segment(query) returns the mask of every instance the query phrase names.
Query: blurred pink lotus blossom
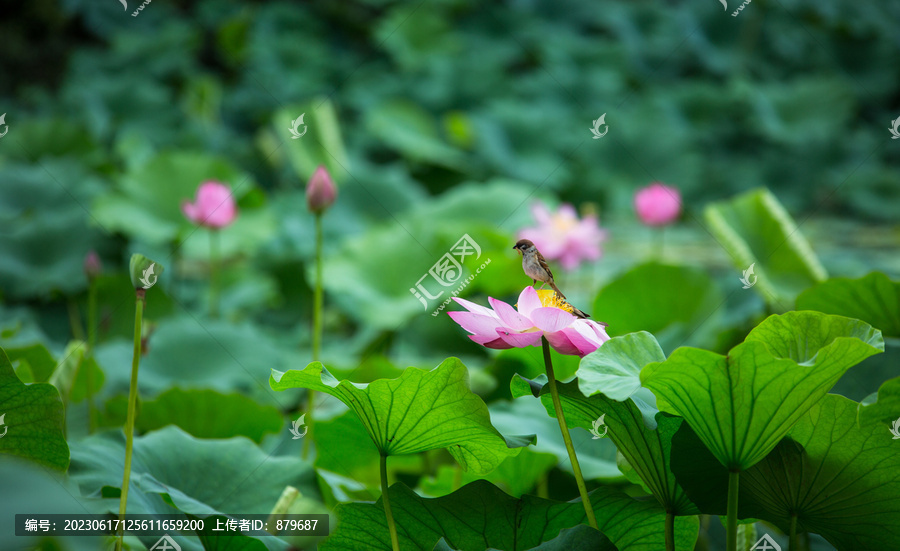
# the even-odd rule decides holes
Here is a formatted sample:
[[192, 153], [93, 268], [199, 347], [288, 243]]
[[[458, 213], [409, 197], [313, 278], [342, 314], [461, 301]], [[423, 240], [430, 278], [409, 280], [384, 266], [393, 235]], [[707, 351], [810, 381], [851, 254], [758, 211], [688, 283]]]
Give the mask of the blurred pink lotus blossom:
[[96, 251], [90, 250], [85, 257], [83, 266], [85, 274], [90, 278], [99, 276], [102, 271], [102, 263]]
[[489, 298], [492, 309], [484, 307], [460, 298], [452, 298], [468, 310], [447, 312], [452, 319], [470, 333], [469, 339], [488, 348], [505, 349], [541, 345], [541, 336], [546, 337], [550, 345], [561, 354], [584, 356], [594, 351], [610, 338], [601, 324], [590, 320], [578, 318], [570, 312], [571, 307], [560, 303], [556, 294], [552, 290], [537, 291], [531, 286], [527, 286], [518, 297], [517, 310], [505, 302]]
[[323, 166], [319, 165], [309, 179], [306, 190], [306, 196], [308, 207], [311, 212], [318, 213], [322, 212], [332, 205], [336, 199], [337, 195], [337, 189], [327, 169]]
[[215, 181], [208, 181], [201, 184], [197, 191], [196, 198], [193, 203], [187, 200], [182, 201], [182, 211], [189, 220], [198, 225], [214, 229], [220, 229], [231, 224], [237, 218], [237, 209], [235, 201], [228, 186]]
[[583, 260], [596, 261], [602, 256], [600, 244], [607, 238], [607, 231], [600, 228], [596, 216], [588, 215], [579, 220], [575, 210], [570, 204], [563, 204], [553, 214], [542, 202], [537, 202], [532, 205], [532, 213], [537, 223], [536, 227], [525, 228], [519, 231], [518, 239], [531, 239], [546, 260], [559, 260], [564, 270], [574, 270]]
[[635, 194], [634, 205], [636, 212], [642, 223], [649, 226], [663, 226], [669, 224], [677, 219], [681, 213], [682, 203], [680, 192], [677, 188], [665, 185], [659, 182], [653, 182], [648, 186], [641, 189]]

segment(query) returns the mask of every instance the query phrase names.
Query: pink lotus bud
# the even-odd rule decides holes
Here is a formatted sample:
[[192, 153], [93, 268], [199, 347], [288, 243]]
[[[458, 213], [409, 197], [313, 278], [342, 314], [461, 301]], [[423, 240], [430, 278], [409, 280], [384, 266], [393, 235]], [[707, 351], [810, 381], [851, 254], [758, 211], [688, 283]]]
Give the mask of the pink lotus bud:
[[102, 263], [96, 251], [92, 250], [85, 256], [84, 263], [84, 271], [88, 278], [94, 278], [101, 274], [102, 270]]
[[192, 203], [186, 200], [182, 202], [182, 211], [188, 219], [194, 223], [208, 228], [219, 229], [229, 225], [237, 218], [237, 209], [235, 201], [228, 186], [214, 181], [208, 181], [201, 184], [198, 188], [195, 201]]
[[681, 195], [677, 188], [668, 186], [658, 182], [653, 182], [652, 184], [639, 190], [636, 194], [634, 200], [635, 211], [643, 224], [650, 226], [661, 226], [669, 224], [678, 218], [681, 212]]
[[337, 195], [337, 189], [330, 175], [325, 167], [319, 165], [309, 180], [306, 190], [306, 196], [308, 207], [311, 212], [318, 213], [322, 212], [332, 205], [336, 199]]

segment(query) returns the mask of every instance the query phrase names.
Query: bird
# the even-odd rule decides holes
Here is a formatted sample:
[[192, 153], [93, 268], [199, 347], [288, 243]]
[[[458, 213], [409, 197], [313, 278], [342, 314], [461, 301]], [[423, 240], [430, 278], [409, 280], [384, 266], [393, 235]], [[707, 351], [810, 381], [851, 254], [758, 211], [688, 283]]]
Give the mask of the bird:
[[586, 318], [591, 317], [568, 303], [565, 296], [556, 285], [551, 271], [548, 264], [533, 242], [527, 239], [521, 239], [512, 247], [522, 254], [523, 261], [522, 264], [525, 274], [532, 278], [535, 284], [538, 280], [542, 281], [541, 289], [544, 284], [549, 284], [561, 300], [562, 305], [571, 308], [573, 314], [580, 318]]

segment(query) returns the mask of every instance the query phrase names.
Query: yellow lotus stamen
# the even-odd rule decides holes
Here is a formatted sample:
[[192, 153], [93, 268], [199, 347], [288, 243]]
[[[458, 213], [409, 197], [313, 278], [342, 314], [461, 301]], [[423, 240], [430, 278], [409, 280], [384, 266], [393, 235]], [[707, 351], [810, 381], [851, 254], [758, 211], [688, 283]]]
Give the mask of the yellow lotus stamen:
[[537, 293], [542, 306], [547, 307], [556, 307], [569, 313], [573, 313], [573, 307], [568, 303], [552, 289], [545, 290], [537, 290]]

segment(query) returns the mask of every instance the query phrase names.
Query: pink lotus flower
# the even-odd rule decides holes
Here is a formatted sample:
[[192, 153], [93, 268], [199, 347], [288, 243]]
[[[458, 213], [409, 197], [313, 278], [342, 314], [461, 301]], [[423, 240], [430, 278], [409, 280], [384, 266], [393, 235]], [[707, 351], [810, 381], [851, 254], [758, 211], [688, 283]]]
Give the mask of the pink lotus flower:
[[654, 182], [650, 185], [641, 189], [635, 194], [634, 205], [638, 216], [644, 225], [653, 226], [661, 226], [669, 224], [678, 218], [681, 212], [682, 204], [681, 195], [677, 188], [665, 185], [659, 182]]
[[85, 257], [83, 265], [84, 271], [88, 278], [96, 277], [102, 273], [102, 263], [96, 251], [92, 250], [91, 249]]
[[235, 201], [228, 186], [214, 181], [206, 181], [199, 186], [194, 204], [185, 199], [182, 204], [182, 211], [189, 220], [198, 225], [214, 229], [220, 229], [231, 224], [237, 216], [237, 209]]
[[489, 297], [492, 309], [481, 306], [460, 298], [453, 299], [469, 311], [448, 311], [449, 316], [467, 331], [471, 340], [488, 348], [503, 349], [541, 345], [541, 336], [546, 337], [550, 345], [561, 354], [584, 356], [594, 351], [610, 338], [602, 325], [590, 320], [578, 318], [571, 313], [571, 306], [560, 301], [553, 290], [536, 291], [532, 286], [528, 286], [520, 294], [517, 305], [518, 311], [506, 303]]
[[336, 199], [337, 195], [337, 189], [329, 173], [325, 167], [320, 165], [316, 169], [308, 182], [306, 190], [306, 197], [309, 210], [314, 213], [322, 212], [332, 205]]
[[554, 214], [542, 203], [538, 202], [532, 205], [532, 212], [538, 227], [525, 228], [518, 233], [518, 239], [530, 239], [547, 260], [559, 260], [564, 270], [574, 270], [584, 260], [596, 261], [603, 255], [599, 244], [607, 238], [607, 232], [599, 227], [596, 216], [589, 215], [579, 220], [574, 208], [567, 204], [562, 205]]

